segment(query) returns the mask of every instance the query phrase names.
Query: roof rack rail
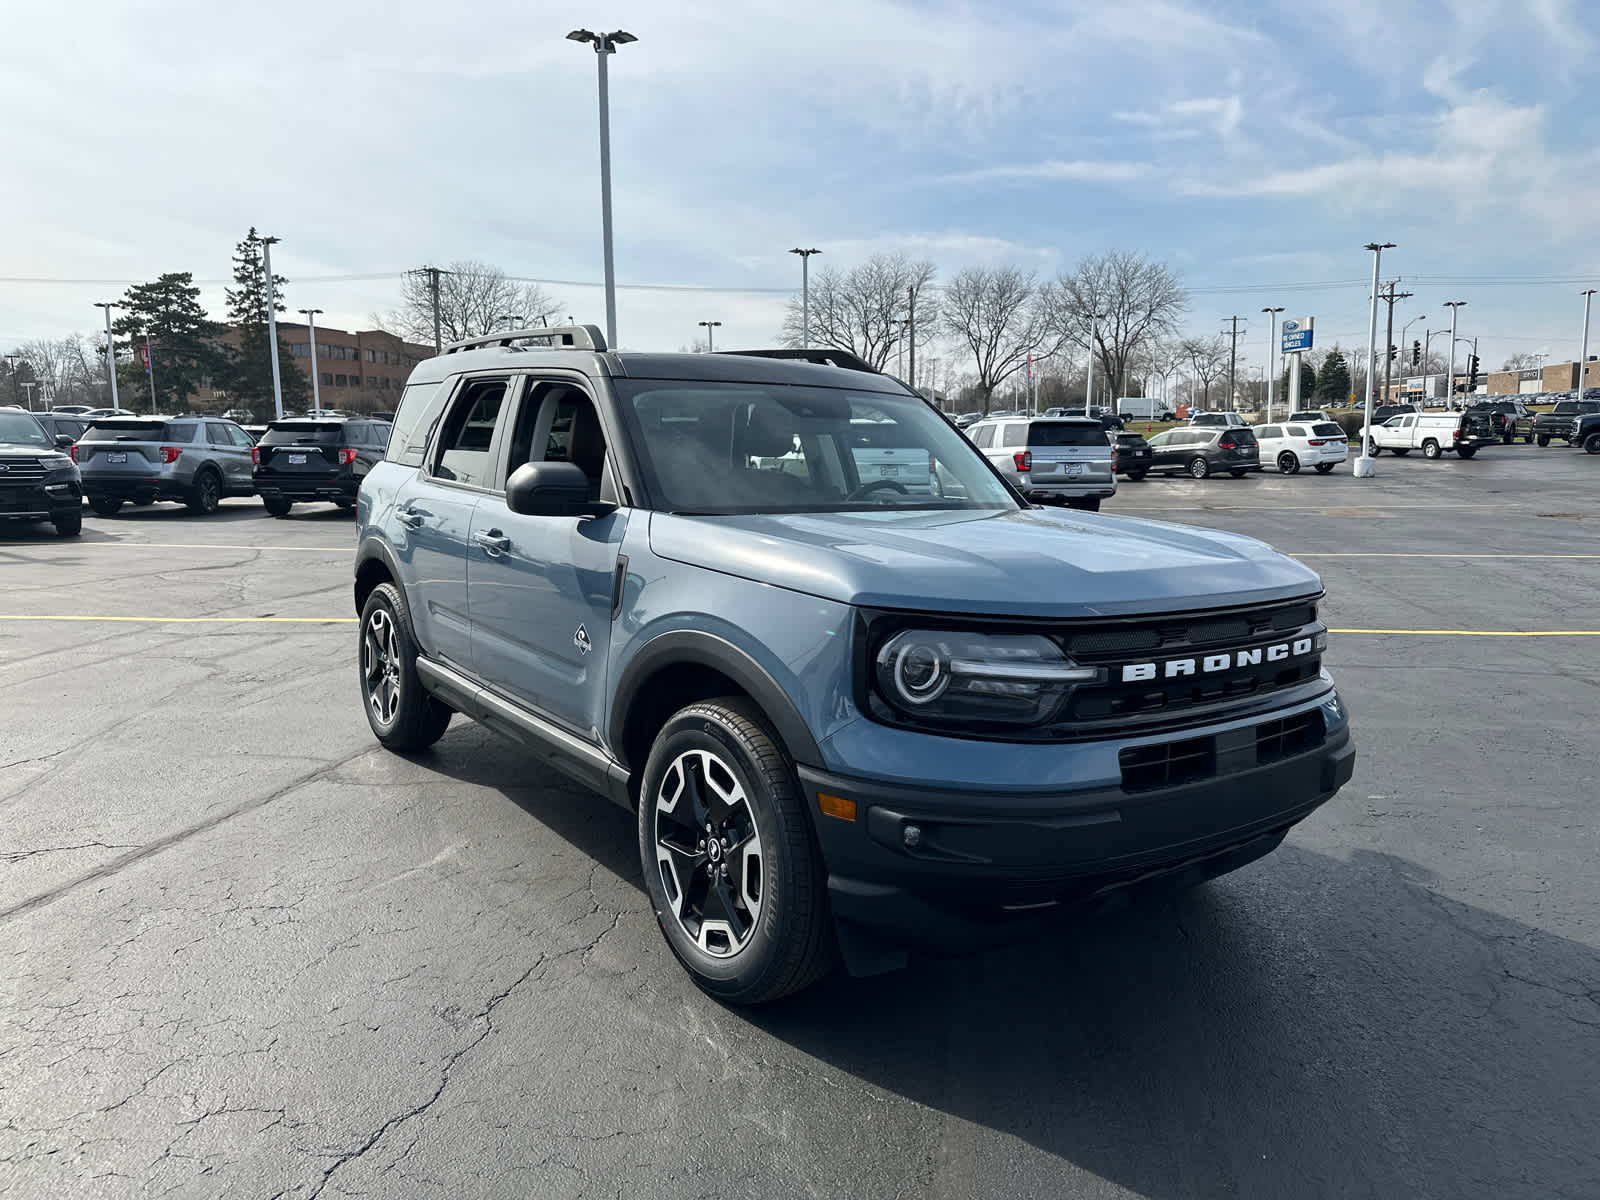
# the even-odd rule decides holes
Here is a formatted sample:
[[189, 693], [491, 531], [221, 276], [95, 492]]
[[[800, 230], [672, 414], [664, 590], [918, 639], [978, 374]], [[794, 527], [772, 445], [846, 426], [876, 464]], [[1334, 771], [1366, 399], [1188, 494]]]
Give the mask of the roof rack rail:
[[716, 352], [720, 354], [750, 356], [801, 361], [875, 374], [882, 374], [879, 370], [852, 352], [830, 347], [800, 348], [786, 348], [751, 350], [735, 350]]
[[449, 354], [493, 346], [522, 350], [528, 348], [514, 343], [537, 342], [544, 348], [568, 348], [605, 352], [608, 348], [604, 334], [595, 324], [562, 326], [533, 327], [497, 332], [453, 342], [443, 347], [440, 354]]

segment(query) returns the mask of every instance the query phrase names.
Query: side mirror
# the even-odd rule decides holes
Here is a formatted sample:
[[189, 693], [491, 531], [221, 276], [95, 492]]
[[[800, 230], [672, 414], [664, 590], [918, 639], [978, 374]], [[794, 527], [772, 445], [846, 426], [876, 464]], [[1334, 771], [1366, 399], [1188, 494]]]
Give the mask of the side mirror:
[[506, 482], [506, 503], [511, 511], [522, 515], [539, 516], [601, 516], [613, 511], [615, 505], [589, 500], [589, 480], [577, 465], [565, 462], [540, 462], [525, 464], [517, 468]]
[[73, 439], [69, 434], [61, 433], [55, 436], [55, 445], [59, 448], [68, 448], [75, 444]]

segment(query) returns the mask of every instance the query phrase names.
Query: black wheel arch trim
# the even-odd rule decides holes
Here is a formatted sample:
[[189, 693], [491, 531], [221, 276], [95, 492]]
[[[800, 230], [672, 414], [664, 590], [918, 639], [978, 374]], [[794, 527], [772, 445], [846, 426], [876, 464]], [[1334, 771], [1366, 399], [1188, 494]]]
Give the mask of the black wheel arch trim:
[[359, 618], [363, 605], [363, 599], [360, 589], [360, 577], [363, 570], [370, 561], [377, 560], [382, 562], [396, 588], [400, 587], [401, 573], [391, 548], [379, 538], [370, 536], [363, 541], [358, 549], [354, 564], [354, 578], [352, 582], [352, 592], [356, 613]]
[[613, 692], [608, 741], [624, 767], [635, 771], [643, 765], [627, 763], [623, 749], [627, 717], [642, 686], [659, 670], [678, 665], [709, 667], [727, 676], [751, 698], [773, 726], [793, 763], [820, 767], [824, 764], [814, 736], [789, 696], [767, 670], [745, 651], [722, 637], [695, 630], [677, 630], [658, 635], [634, 653]]

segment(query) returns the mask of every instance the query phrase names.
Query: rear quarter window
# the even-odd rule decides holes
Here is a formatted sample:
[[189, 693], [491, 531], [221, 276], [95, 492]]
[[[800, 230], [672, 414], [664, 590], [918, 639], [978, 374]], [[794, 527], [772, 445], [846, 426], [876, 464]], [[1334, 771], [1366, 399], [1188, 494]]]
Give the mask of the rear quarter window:
[[407, 385], [397, 409], [385, 455], [387, 459], [406, 466], [419, 467], [423, 464], [428, 439], [448, 397], [448, 388], [442, 383], [418, 383]]

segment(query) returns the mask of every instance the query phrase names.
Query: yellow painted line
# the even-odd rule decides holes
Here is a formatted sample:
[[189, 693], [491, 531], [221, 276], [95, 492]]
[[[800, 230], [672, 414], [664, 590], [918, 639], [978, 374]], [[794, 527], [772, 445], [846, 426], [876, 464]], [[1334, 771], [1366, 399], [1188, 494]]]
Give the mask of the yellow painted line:
[[1567, 637], [1600, 637], [1600, 630], [1493, 631], [1487, 630], [1440, 630], [1339, 628], [1328, 630], [1332, 634], [1358, 635], [1494, 637], [1513, 638]]
[[30, 614], [0, 614], [0, 621], [73, 622], [151, 623], [160, 624], [342, 624], [357, 623], [358, 617], [173, 617], [139, 616]]

